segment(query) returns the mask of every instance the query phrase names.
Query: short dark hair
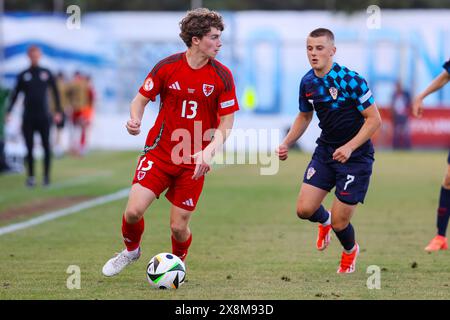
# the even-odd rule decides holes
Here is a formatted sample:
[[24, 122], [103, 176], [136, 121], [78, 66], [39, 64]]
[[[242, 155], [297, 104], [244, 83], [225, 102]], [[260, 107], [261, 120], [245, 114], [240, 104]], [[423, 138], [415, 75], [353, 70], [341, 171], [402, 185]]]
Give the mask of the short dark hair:
[[334, 35], [332, 31], [328, 29], [324, 28], [318, 28], [310, 32], [309, 36], [315, 38], [319, 37], [324, 36], [328, 37], [333, 43], [334, 41]]
[[41, 51], [40, 47], [37, 45], [33, 44], [29, 46], [28, 45], [27, 52], [28, 53], [29, 53], [33, 51]]
[[225, 30], [224, 29], [224, 25], [222, 17], [219, 13], [210, 10], [206, 8], [199, 8], [194, 10], [188, 11], [187, 15], [180, 21], [179, 25], [181, 30], [180, 37], [189, 48], [192, 44], [192, 37], [196, 37], [201, 38], [211, 31], [212, 27], [216, 28], [221, 31]]

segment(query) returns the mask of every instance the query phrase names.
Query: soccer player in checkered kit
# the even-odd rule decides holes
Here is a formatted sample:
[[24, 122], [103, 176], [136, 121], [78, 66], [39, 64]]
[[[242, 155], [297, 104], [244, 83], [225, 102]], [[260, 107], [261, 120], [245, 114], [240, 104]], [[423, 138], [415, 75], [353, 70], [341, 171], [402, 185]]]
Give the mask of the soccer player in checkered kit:
[[[336, 50], [333, 33], [329, 29], [320, 28], [311, 32], [307, 38], [307, 55], [312, 69], [301, 79], [299, 97], [299, 112], [289, 132], [276, 150], [280, 160], [286, 160], [288, 156], [288, 148], [300, 138], [307, 128], [315, 111], [319, 120], [319, 126], [322, 130], [310, 163], [307, 167], [297, 200], [297, 214], [299, 218], [308, 220], [319, 224], [318, 236], [316, 246], [318, 250], [323, 250], [330, 244], [331, 228], [344, 248], [337, 273], [351, 273], [355, 271], [355, 265], [359, 250], [359, 246], [355, 239], [355, 232], [350, 220], [354, 213], [358, 203], [363, 203], [368, 188], [374, 160], [374, 149], [370, 139], [381, 124], [381, 118], [371, 92], [365, 80], [357, 73], [333, 61]], [[330, 211], [326, 210], [322, 204], [325, 197], [335, 186], [335, 197]]]
[[[448, 249], [448, 240], [446, 236], [446, 233], [450, 216], [450, 149], [449, 151], [447, 161], [447, 168], [440, 190], [439, 203], [437, 211], [436, 228], [437, 226], [436, 234], [425, 248], [426, 252], [431, 252]], [[447, 84], [450, 80], [450, 59], [443, 64], [443, 70], [414, 100], [412, 108], [413, 115], [418, 118], [422, 117], [424, 111], [423, 104], [423, 100], [429, 95], [439, 90]]]
[[209, 171], [212, 158], [217, 150], [223, 145], [233, 126], [235, 112], [239, 109], [233, 77], [229, 69], [215, 59], [222, 45], [221, 34], [224, 29], [223, 19], [218, 13], [204, 8], [189, 11], [180, 23], [181, 37], [187, 47], [187, 51], [169, 56], [157, 63], [147, 76], [130, 106], [130, 118], [126, 124], [126, 128], [131, 135], [139, 135], [145, 107], [150, 100], [155, 101], [156, 96], [160, 95], [160, 104], [158, 116], [148, 134], [143, 152], [138, 162], [127, 204], [122, 220], [122, 234], [126, 248], [119, 254], [106, 262], [102, 271], [105, 276], [114, 276], [140, 257], [141, 237], [144, 231], [144, 214], [148, 207], [167, 189], [165, 196], [171, 202], [170, 219], [172, 253], [185, 260], [192, 238], [189, 222], [202, 192], [205, 174]]

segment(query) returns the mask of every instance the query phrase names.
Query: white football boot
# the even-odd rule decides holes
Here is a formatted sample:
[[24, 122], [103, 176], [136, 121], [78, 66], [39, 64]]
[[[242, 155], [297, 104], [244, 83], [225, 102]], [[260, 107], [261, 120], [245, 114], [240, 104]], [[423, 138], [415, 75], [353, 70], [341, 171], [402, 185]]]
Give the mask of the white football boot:
[[138, 253], [134, 255], [133, 254], [128, 252], [127, 249], [124, 250], [114, 257], [107, 261], [103, 267], [102, 271], [103, 275], [108, 276], [108, 277], [113, 276], [119, 273], [127, 266], [139, 259], [139, 258], [141, 254], [141, 250], [139, 247]]

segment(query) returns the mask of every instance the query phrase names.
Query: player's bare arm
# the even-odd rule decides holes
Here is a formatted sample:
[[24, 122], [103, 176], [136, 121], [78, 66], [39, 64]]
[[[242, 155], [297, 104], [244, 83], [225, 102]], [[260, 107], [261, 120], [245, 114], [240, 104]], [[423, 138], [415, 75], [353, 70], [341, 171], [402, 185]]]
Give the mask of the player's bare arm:
[[126, 124], [127, 131], [132, 135], [138, 135], [140, 132], [141, 121], [144, 113], [145, 107], [150, 100], [141, 94], [139, 92], [132, 101], [130, 107], [130, 118]]
[[299, 112], [295, 120], [288, 133], [282, 142], [275, 151], [278, 156], [280, 160], [286, 160], [288, 156], [288, 151], [289, 147], [299, 139], [303, 134], [305, 132], [311, 121], [313, 116], [313, 111], [309, 112]]
[[444, 70], [439, 76], [435, 78], [429, 86], [420, 94], [414, 99], [412, 108], [412, 112], [415, 117], [421, 117], [423, 112], [423, 101], [427, 96], [443, 87], [445, 85], [450, 81], [450, 73]]
[[234, 113], [226, 115], [220, 117], [220, 123], [218, 127], [215, 131], [214, 137], [209, 145], [202, 151], [197, 153], [192, 156], [196, 161], [196, 167], [192, 178], [196, 180], [205, 174], [210, 170], [210, 165], [211, 161], [215, 154], [221, 147], [225, 142], [231, 132], [234, 122]]
[[353, 151], [359, 147], [364, 143], [370, 139], [376, 131], [381, 125], [382, 120], [377, 107], [375, 103], [370, 106], [361, 112], [365, 119], [364, 125], [361, 128], [356, 136], [354, 137], [344, 145], [335, 150], [333, 154], [333, 159], [342, 163], [345, 163], [350, 157]]

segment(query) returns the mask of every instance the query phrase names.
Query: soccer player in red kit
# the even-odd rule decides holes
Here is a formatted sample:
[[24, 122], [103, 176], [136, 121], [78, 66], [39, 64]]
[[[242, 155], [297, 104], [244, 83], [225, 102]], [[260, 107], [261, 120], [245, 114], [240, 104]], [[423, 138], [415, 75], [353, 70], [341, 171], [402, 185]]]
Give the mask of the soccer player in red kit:
[[223, 145], [233, 126], [235, 111], [239, 110], [233, 78], [229, 69], [214, 59], [222, 45], [220, 37], [224, 27], [222, 18], [218, 13], [204, 8], [200, 8], [187, 13], [180, 23], [180, 36], [187, 46], [187, 51], [170, 56], [157, 63], [148, 75], [130, 106], [130, 118], [125, 126], [131, 135], [139, 135], [141, 122], [146, 104], [160, 94], [160, 105], [158, 117], [148, 134], [144, 151], [138, 162], [131, 190], [122, 221], [122, 232], [126, 249], [108, 261], [104, 266], [102, 271], [105, 276], [112, 276], [117, 274], [141, 255], [140, 243], [144, 228], [143, 216], [146, 210], [161, 193], [167, 189], [166, 198], [171, 202], [170, 223], [173, 254], [185, 260], [192, 238], [192, 234], [189, 228], [189, 222], [196, 206], [203, 188], [204, 176], [210, 169], [211, 160], [217, 150]]

